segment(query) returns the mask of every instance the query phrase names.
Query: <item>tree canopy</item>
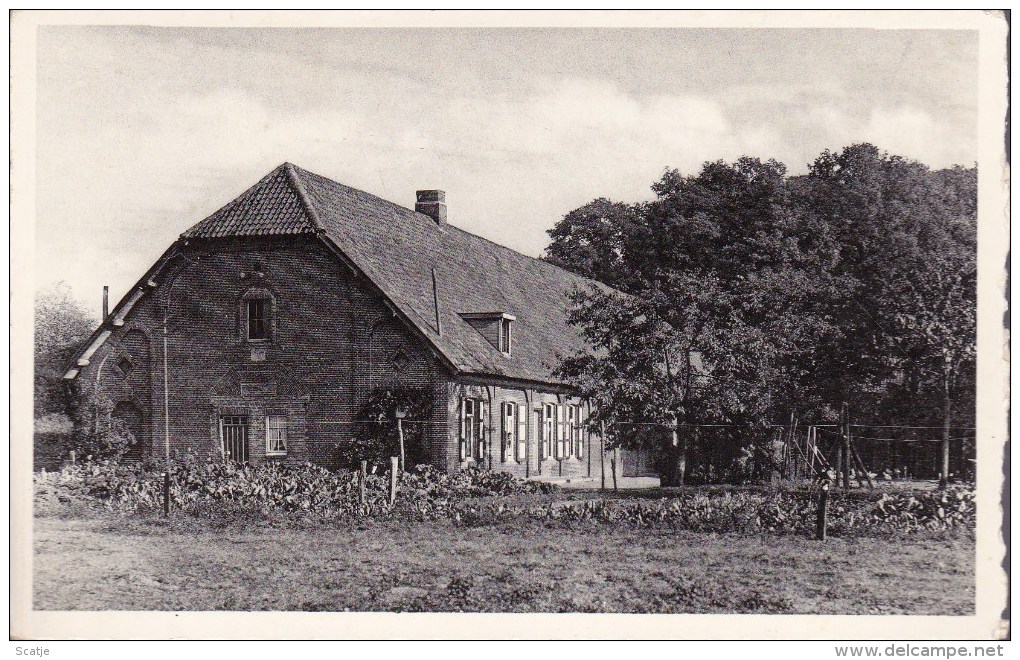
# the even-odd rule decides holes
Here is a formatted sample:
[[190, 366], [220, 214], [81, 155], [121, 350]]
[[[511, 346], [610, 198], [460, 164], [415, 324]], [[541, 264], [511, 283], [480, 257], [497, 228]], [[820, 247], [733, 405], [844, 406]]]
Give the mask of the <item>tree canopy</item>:
[[68, 361], [97, 324], [97, 320], [74, 299], [69, 286], [64, 282], [59, 282], [38, 292], [35, 299], [35, 313], [34, 336], [35, 393], [34, 402], [36, 417], [52, 413], [67, 413], [67, 401], [61, 378]]
[[[707, 162], [695, 176], [668, 169], [653, 186], [654, 200], [629, 205], [600, 198], [566, 215], [550, 232], [547, 260], [620, 289], [618, 294], [594, 289], [576, 292], [573, 319], [592, 349], [563, 361], [561, 373], [581, 383], [582, 393], [596, 402], [595, 422], [733, 423], [753, 428], [787, 418], [792, 411], [819, 421], [835, 419], [843, 401], [852, 406], [856, 419], [889, 423], [968, 424], [973, 421], [976, 306], [976, 169], [959, 167], [937, 171], [861, 143], [836, 152], [822, 152], [804, 176], [790, 177], [781, 163], [743, 156], [735, 162]], [[644, 441], [641, 434], [619, 433], [611, 440], [621, 444]]]

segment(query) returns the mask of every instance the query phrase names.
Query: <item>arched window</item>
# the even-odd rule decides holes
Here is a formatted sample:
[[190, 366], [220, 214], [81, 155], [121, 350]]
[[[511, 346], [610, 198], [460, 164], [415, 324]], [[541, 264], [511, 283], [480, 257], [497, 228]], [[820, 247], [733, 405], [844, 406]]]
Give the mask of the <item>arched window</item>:
[[242, 339], [251, 342], [266, 342], [272, 340], [275, 329], [275, 300], [270, 291], [263, 288], [253, 288], [244, 295], [241, 302], [240, 317], [240, 335]]

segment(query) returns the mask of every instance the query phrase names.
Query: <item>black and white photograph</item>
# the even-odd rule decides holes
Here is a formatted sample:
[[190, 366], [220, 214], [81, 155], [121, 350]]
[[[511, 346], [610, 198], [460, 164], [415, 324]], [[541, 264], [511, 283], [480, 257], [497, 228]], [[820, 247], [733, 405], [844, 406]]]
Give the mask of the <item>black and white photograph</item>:
[[578, 639], [1007, 639], [1008, 339], [1007, 11], [438, 12], [12, 12], [12, 76], [12, 639]]

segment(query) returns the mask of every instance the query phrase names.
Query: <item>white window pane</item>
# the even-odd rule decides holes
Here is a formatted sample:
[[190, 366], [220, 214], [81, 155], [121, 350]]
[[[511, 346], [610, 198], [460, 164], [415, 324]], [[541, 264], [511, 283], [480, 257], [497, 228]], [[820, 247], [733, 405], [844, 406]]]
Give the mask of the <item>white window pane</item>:
[[285, 453], [287, 450], [287, 416], [273, 415], [267, 417], [266, 422], [267, 444], [267, 451], [271, 453]]

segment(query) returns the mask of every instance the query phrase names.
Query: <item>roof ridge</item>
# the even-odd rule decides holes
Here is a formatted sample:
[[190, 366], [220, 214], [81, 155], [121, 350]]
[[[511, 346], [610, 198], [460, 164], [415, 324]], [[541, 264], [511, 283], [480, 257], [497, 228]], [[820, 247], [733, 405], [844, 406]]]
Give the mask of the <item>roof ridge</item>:
[[381, 202], [394, 208], [403, 211], [427, 221], [435, 227], [436, 223], [431, 216], [422, 213], [412, 208], [405, 206], [372, 193], [340, 182], [321, 174], [316, 173], [296, 165], [292, 165], [297, 174], [304, 173], [319, 178], [330, 184], [342, 187], [356, 194]]
[[296, 170], [296, 166], [289, 162], [285, 162], [282, 166], [287, 174], [289, 182], [297, 195], [313, 226], [317, 233], [325, 233], [325, 229], [317, 212], [310, 200], [298, 173]]

